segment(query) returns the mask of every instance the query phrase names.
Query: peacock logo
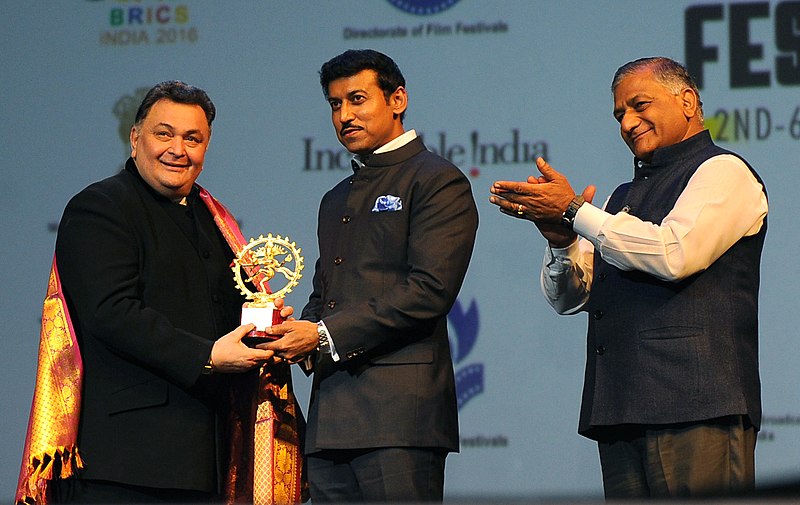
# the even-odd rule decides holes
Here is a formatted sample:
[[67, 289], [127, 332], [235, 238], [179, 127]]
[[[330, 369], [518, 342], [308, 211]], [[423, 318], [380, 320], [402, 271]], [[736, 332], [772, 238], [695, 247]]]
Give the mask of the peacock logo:
[[458, 299], [448, 315], [448, 322], [452, 331], [450, 340], [453, 362], [456, 367], [455, 377], [456, 385], [457, 404], [460, 411], [472, 398], [484, 392], [484, 364], [479, 362], [463, 363], [473, 349], [478, 339], [479, 321], [478, 303], [473, 299], [466, 311]]

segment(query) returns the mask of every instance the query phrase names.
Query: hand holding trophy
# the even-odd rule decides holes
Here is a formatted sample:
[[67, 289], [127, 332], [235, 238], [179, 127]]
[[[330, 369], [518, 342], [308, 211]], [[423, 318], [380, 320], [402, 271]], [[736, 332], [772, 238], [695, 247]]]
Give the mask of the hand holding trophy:
[[[256, 239], [252, 239], [236, 256], [233, 261], [234, 280], [240, 291], [249, 301], [243, 305], [241, 324], [253, 323], [256, 327], [243, 340], [246, 344], [251, 345], [278, 338], [267, 334], [264, 329], [284, 321], [275, 307], [274, 300], [292, 291], [302, 276], [301, 272], [304, 266], [301, 251], [288, 237], [274, 236], [270, 233], [265, 238], [262, 234]], [[268, 284], [278, 273], [285, 278], [285, 285], [273, 292]], [[248, 288], [249, 282], [256, 290]]]

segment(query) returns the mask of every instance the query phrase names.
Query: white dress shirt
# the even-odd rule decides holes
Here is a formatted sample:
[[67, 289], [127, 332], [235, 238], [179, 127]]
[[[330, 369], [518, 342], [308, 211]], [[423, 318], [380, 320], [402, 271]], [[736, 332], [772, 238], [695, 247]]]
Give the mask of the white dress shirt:
[[674, 207], [660, 223], [647, 222], [625, 212], [611, 214], [590, 204], [584, 204], [577, 212], [573, 228], [580, 238], [565, 248], [546, 248], [540, 281], [544, 296], [559, 314], [571, 314], [580, 310], [588, 299], [591, 288], [594, 250], [598, 250], [603, 260], [622, 270], [644, 272], [662, 280], [675, 282], [706, 269], [740, 239], [758, 233], [768, 212], [768, 202], [762, 186], [741, 159], [733, 155], [725, 154], [712, 157], [700, 165], [677, 200]]

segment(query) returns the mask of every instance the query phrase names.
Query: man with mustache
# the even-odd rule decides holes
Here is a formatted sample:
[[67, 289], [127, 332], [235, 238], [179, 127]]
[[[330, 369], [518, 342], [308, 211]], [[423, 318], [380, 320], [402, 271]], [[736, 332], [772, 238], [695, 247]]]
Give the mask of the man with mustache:
[[646, 58], [623, 65], [613, 78], [614, 118], [619, 122], [621, 136], [634, 155], [634, 179], [615, 190], [602, 210], [591, 204], [596, 189], [590, 186], [577, 196], [566, 178], [540, 158], [536, 163], [541, 175], [522, 182], [497, 181], [492, 187], [490, 200], [507, 215], [533, 221], [548, 242], [540, 281], [548, 302], [561, 314], [589, 313], [587, 357], [579, 433], [598, 442], [606, 498], [626, 498], [724, 495], [747, 491], [754, 487], [754, 451], [761, 418], [760, 383], [758, 365], [758, 302], [760, 258], [767, 227], [767, 196], [761, 179], [743, 158], [716, 146], [703, 126], [702, 104], [695, 84], [683, 66], [667, 58]]
[[455, 165], [427, 150], [414, 130], [404, 131], [403, 120], [408, 103], [405, 81], [397, 65], [386, 55], [370, 50], [349, 50], [325, 63], [320, 70], [321, 87], [331, 108], [332, 123], [340, 141], [353, 155], [353, 173], [323, 196], [319, 211], [318, 232], [320, 256], [316, 263], [312, 293], [299, 321], [289, 321], [268, 331], [285, 335], [266, 347], [292, 362], [310, 354], [314, 373], [305, 444], [311, 497], [314, 503], [339, 502], [442, 501], [446, 454], [459, 448], [457, 407], [446, 317], [459, 292], [472, 252], [479, 219], [468, 180]]

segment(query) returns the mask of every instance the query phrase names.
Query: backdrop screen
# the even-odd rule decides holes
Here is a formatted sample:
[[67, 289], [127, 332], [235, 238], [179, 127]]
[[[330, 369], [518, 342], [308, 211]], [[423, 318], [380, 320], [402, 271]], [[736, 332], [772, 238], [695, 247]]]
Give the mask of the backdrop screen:
[[[632, 158], [611, 115], [610, 78], [619, 66], [638, 57], [664, 55], [686, 63], [700, 84], [707, 126], [719, 144], [744, 156], [763, 177], [770, 195], [770, 226], [762, 264], [760, 356], [765, 419], [757, 448], [758, 484], [800, 475], [800, 372], [796, 331], [800, 317], [789, 292], [800, 283], [800, 271], [789, 257], [798, 246], [797, 195], [800, 178], [800, 1], [702, 1], [618, 0], [614, 2], [522, 0], [220, 1], [208, 0], [33, 0], [0, 7], [0, 112], [0, 158], [5, 176], [2, 186], [2, 321], [4, 350], [1, 354], [0, 495], [11, 501], [16, 483], [35, 377], [40, 313], [58, 222], [68, 199], [90, 183], [118, 172], [130, 152], [128, 137], [133, 114], [145, 90], [161, 80], [180, 79], [205, 88], [219, 109], [201, 182], [239, 217], [245, 235], [287, 234], [302, 248], [310, 267], [316, 258], [316, 212], [323, 193], [349, 174], [349, 156], [337, 142], [317, 77], [321, 63], [348, 48], [374, 48], [393, 57], [405, 74], [410, 104], [404, 125], [420, 133], [430, 149], [452, 160], [469, 176], [481, 216], [475, 254], [449, 323], [459, 392], [461, 452], [447, 458], [446, 497], [600, 497], [602, 493], [596, 444], [576, 434], [584, 363], [586, 315], [556, 316], [538, 291], [538, 272], [545, 243], [532, 224], [504, 216], [488, 201], [490, 184], [497, 179], [523, 179], [534, 172], [534, 157], [543, 156], [578, 188], [597, 184], [599, 202], [632, 176]], [[286, 300], [300, 310], [311, 291], [310, 270]], [[294, 383], [302, 406], [307, 406], [310, 381], [297, 372]]]

